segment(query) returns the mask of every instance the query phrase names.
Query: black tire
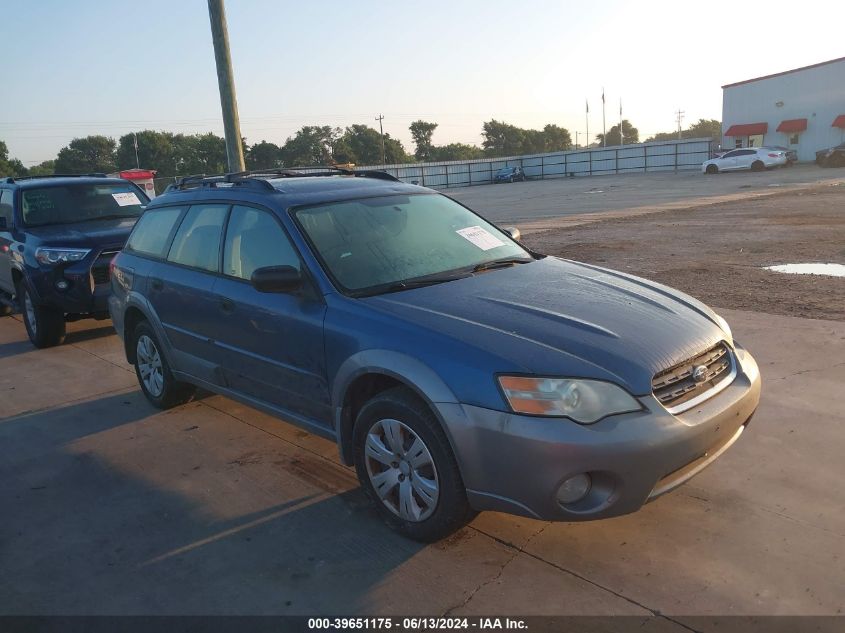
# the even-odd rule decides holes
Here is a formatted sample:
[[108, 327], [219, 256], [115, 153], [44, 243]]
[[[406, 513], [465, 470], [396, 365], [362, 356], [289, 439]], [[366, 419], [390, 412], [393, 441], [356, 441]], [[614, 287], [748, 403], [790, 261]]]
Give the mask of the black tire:
[[17, 292], [19, 307], [28, 336], [33, 345], [41, 349], [60, 345], [64, 340], [66, 332], [66, 323], [63, 313], [37, 303], [25, 282], [21, 281], [18, 285]]
[[758, 172], [763, 171], [766, 169], [765, 164], [761, 161], [757, 160], [759, 161], [754, 161], [751, 166], [751, 171]]
[[719, 171], [718, 167], [714, 164], [711, 164], [706, 167], [705, 173], [711, 175], [717, 174]]
[[0, 317], [8, 316], [12, 314], [14, 310], [11, 306], [4, 304], [0, 304]]
[[[378, 394], [364, 405], [358, 414], [353, 431], [354, 461], [360, 483], [388, 525], [406, 536], [418, 541], [433, 542], [448, 536], [468, 523], [476, 514], [470, 507], [457, 463], [445, 433], [429, 407], [407, 388], [397, 387]], [[413, 435], [420, 439], [432, 466], [424, 476], [434, 481], [437, 492], [436, 501], [428, 506], [430, 514], [418, 520], [408, 520], [397, 514], [397, 510], [387, 506], [392, 500], [383, 501], [371, 480], [368, 468], [385, 463], [374, 459], [365, 450], [371, 433], [385, 423], [398, 422], [404, 427], [402, 441], [412, 445]], [[412, 466], [407, 476], [407, 487], [417, 507], [424, 502], [413, 481], [420, 481], [416, 467]], [[389, 491], [383, 496], [393, 498], [395, 492], [396, 506], [402, 505], [399, 497], [402, 483], [389, 483], [380, 489]], [[404, 470], [384, 465], [385, 470], [376, 474], [381, 476], [391, 470], [401, 482]], [[409, 467], [408, 454], [397, 455], [395, 463], [404, 468]], [[387, 439], [381, 445], [389, 451]]]
[[[177, 381], [173, 376], [166, 358], [161, 351], [162, 347], [151, 325], [146, 321], [141, 321], [135, 328], [132, 337], [132, 348], [134, 352], [134, 365], [139, 384], [147, 400], [154, 406], [160, 409], [166, 410], [190, 401], [196, 392], [196, 387], [187, 383]], [[144, 359], [139, 352], [139, 342], [143, 339], [151, 345], [159, 362], [158, 367], [158, 374], [161, 379], [161, 388], [149, 383], [151, 379], [144, 375], [142, 366], [149, 368], [150, 363], [144, 363]]]

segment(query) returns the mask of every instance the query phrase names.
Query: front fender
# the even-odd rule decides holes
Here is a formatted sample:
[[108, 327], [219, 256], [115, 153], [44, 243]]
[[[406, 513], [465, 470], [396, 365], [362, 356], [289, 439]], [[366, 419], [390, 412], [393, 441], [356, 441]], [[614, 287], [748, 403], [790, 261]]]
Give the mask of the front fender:
[[352, 420], [344, 420], [344, 406], [349, 388], [357, 378], [366, 374], [381, 374], [396, 379], [417, 393], [422, 399], [428, 403], [432, 411], [438, 418], [451, 444], [452, 434], [442, 418], [436, 405], [442, 403], [458, 403], [456, 396], [435, 371], [418, 359], [405, 354], [389, 350], [374, 349], [361, 351], [353, 355], [341, 364], [332, 383], [331, 400], [334, 412], [333, 420], [340, 456], [346, 464], [352, 464], [351, 447]]
[[161, 344], [161, 351], [171, 368], [175, 367], [172, 361], [172, 347], [159, 318], [151, 303], [142, 294], [130, 290], [122, 304], [119, 317], [113, 314], [112, 318], [117, 326], [118, 319], [120, 324], [118, 331], [122, 331], [125, 350], [128, 362], [132, 363], [130, 349], [132, 332], [127, 331], [125, 316], [129, 310], [133, 308], [139, 311], [151, 326]]

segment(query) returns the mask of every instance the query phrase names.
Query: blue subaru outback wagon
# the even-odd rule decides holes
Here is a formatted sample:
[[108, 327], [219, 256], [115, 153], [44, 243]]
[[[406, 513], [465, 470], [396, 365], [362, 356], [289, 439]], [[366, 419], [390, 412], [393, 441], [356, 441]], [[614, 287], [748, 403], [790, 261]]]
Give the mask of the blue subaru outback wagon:
[[516, 231], [502, 230], [447, 196], [393, 179], [385, 173], [321, 169], [298, 172], [287, 170], [182, 180], [148, 206], [113, 265], [110, 312], [146, 398], [162, 409], [188, 401], [196, 387], [221, 393], [336, 441], [344, 464], [354, 465], [361, 483], [386, 520], [417, 540], [439, 539], [463, 525], [476, 511], [495, 510], [548, 520], [591, 520], [629, 513], [694, 476], [730, 447], [744, 430], [759, 402], [761, 383], [756, 361], [733, 337], [726, 322], [705, 305], [673, 289], [623, 273], [532, 252], [515, 240]]

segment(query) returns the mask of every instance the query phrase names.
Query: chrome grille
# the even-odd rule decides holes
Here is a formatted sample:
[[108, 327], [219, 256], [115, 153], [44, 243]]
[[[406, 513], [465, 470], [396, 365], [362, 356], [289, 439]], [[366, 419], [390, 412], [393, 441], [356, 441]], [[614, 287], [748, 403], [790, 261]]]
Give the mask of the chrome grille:
[[730, 351], [725, 343], [720, 343], [700, 354], [654, 376], [652, 383], [653, 393], [662, 404], [673, 413], [678, 412], [694, 404], [692, 401], [704, 396], [715, 395], [717, 387], [727, 386], [727, 380], [735, 375], [733, 362]]

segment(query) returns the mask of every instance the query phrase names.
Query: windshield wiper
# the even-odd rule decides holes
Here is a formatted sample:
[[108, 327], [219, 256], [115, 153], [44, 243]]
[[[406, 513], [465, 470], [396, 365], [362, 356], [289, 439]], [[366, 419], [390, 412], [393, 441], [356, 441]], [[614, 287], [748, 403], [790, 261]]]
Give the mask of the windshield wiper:
[[431, 276], [422, 278], [396, 282], [369, 292], [358, 295], [360, 297], [372, 296], [397, 292], [409, 289], [424, 287], [466, 278], [470, 275], [465, 274], [455, 275], [451, 275]]
[[74, 221], [78, 223], [81, 222], [88, 222], [106, 220], [136, 218], [140, 216], [131, 215], [115, 214], [107, 215], [95, 217], [86, 218]]
[[512, 265], [528, 263], [535, 260], [523, 258], [505, 258], [482, 263], [475, 266], [472, 270], [472, 272], [478, 272], [500, 268], [508, 267]]

